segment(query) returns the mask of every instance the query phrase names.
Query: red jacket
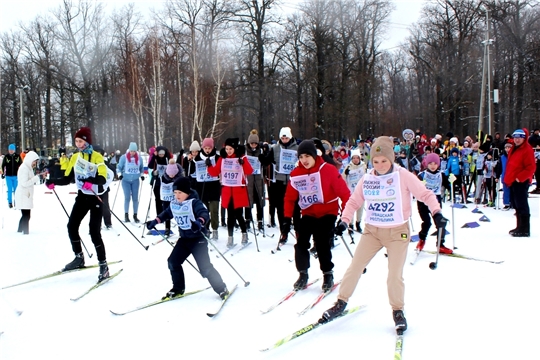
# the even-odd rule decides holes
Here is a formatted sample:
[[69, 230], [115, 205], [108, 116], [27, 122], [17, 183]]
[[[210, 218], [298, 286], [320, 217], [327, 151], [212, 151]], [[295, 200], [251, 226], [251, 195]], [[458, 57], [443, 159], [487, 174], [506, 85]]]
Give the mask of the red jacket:
[[504, 182], [507, 186], [511, 186], [513, 182], [517, 179], [521, 182], [529, 181], [530, 184], [536, 169], [536, 166], [533, 148], [531, 146], [527, 141], [529, 133], [527, 129], [523, 129], [525, 132], [527, 137], [522, 145], [517, 148], [514, 144], [509, 153], [505, 173]]
[[[314, 204], [307, 208], [302, 210], [302, 215], [308, 215], [317, 218], [327, 215], [338, 215], [339, 207], [339, 202], [337, 198], [341, 199], [343, 209], [350, 196], [350, 192], [346, 183], [335, 167], [328, 164], [320, 168], [324, 161], [321, 156], [317, 156], [315, 164], [312, 168], [307, 169], [301, 164], [292, 171], [290, 177], [314, 173], [320, 170], [322, 189], [325, 203], [321, 204]], [[293, 215], [294, 208], [299, 196], [298, 192], [289, 182], [287, 186], [284, 202], [284, 216], [291, 218]]]
[[[223, 208], [227, 208], [231, 197], [233, 200], [233, 205], [235, 209], [250, 206], [248, 194], [246, 185], [246, 180], [245, 176], [253, 174], [253, 169], [246, 157], [247, 156], [241, 156], [244, 161], [242, 166], [244, 174], [242, 181], [243, 186], [238, 187], [222, 186], [221, 193], [221, 205]], [[218, 177], [221, 173], [221, 169], [222, 159], [220, 156], [217, 161], [215, 166], [209, 166], [207, 170], [209, 175], [213, 177]], [[234, 153], [232, 156], [228, 156], [228, 158], [235, 158], [237, 157]]]

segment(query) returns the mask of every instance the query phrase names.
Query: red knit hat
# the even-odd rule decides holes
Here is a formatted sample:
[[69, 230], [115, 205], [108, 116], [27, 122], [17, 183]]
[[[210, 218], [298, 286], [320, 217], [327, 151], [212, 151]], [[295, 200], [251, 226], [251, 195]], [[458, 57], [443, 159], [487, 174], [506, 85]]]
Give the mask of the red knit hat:
[[76, 132], [75, 137], [75, 138], [79, 138], [84, 140], [89, 144], [91, 145], [92, 143], [91, 129], [88, 127], [82, 127]]

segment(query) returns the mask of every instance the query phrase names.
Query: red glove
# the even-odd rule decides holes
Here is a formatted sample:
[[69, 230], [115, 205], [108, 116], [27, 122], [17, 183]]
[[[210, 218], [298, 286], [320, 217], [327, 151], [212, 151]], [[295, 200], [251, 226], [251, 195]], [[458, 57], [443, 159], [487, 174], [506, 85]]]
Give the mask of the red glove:
[[91, 190], [93, 185], [93, 184], [89, 182], [85, 182], [82, 187], [85, 190]]

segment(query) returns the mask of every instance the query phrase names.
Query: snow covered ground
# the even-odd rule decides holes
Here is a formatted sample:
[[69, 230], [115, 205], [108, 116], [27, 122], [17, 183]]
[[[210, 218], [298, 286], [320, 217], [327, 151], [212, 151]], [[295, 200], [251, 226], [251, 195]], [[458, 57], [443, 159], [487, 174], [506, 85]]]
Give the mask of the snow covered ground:
[[[167, 242], [151, 245], [158, 237], [146, 235], [142, 238], [143, 229], [128, 223], [127, 228], [150, 248], [147, 252], [113, 216], [114, 231], [102, 231], [109, 261], [122, 260], [120, 264], [110, 266], [111, 273], [124, 268], [123, 273], [77, 302], [70, 301], [95, 283], [98, 269], [89, 269], [0, 291], [0, 358], [4, 360], [37, 358], [72, 359], [158, 359], [162, 358], [239, 359], [357, 358], [370, 360], [391, 359], [394, 353], [395, 333], [386, 290], [387, 261], [383, 250], [373, 259], [349, 303], [349, 307], [365, 304], [365, 309], [336, 321], [266, 353], [258, 351], [314, 321], [335, 301], [335, 292], [301, 317], [297, 314], [320, 293], [320, 282], [301, 292], [268, 314], [262, 315], [260, 311], [275, 303], [291, 290], [297, 275], [293, 261], [293, 238], [276, 254], [271, 254], [279, 235], [277, 229], [267, 229], [266, 236], [258, 235], [259, 253], [254, 243], [236, 255], [225, 255], [243, 278], [251, 283], [248, 287], [223, 259], [216, 258], [215, 250], [209, 255], [230, 289], [237, 283], [239, 287], [216, 319], [205, 316], [219, 305], [219, 298], [212, 290], [122, 316], [112, 315], [108, 310], [123, 311], [158, 299], [170, 289], [171, 282], [166, 260], [171, 250]], [[512, 238], [507, 231], [516, 226], [513, 212], [481, 207], [482, 214], [472, 213], [474, 205], [454, 210], [457, 253], [482, 259], [505, 260], [501, 265], [441, 256], [437, 270], [430, 270], [428, 266], [435, 256], [423, 252], [415, 265], [405, 265], [406, 297], [406, 314], [410, 328], [405, 334], [403, 359], [521, 359], [537, 357], [536, 328], [540, 320], [538, 308], [538, 256], [540, 252], [539, 197], [531, 198], [531, 238]], [[0, 198], [2, 222], [0, 241], [0, 288], [59, 270], [73, 258], [66, 228], [67, 218], [54, 194], [47, 194], [44, 184], [36, 188], [29, 235], [16, 233], [20, 212], [6, 208], [5, 184]], [[334, 249], [335, 279], [339, 281], [349, 264], [350, 256], [342, 244]], [[201, 289], [209, 284], [185, 263], [186, 291]], [[70, 194], [74, 187], [56, 187], [58, 195], [69, 213], [76, 195]], [[139, 214], [142, 219], [149, 204], [150, 186], [144, 183]], [[85, 219], [79, 231], [90, 252], [95, 253]], [[117, 216], [123, 218], [123, 194], [121, 189], [113, 209]], [[227, 230], [220, 226], [219, 250], [225, 250]], [[310, 270], [310, 279], [322, 277], [316, 259]], [[474, 220], [481, 225], [476, 228], [460, 228], [464, 224]], [[415, 235], [421, 226], [418, 215], [413, 215]], [[111, 206], [119, 183], [115, 181], [110, 194]], [[431, 237], [425, 249], [435, 250], [435, 237]], [[447, 218], [452, 218], [452, 210], [447, 204], [443, 210]], [[86, 265], [97, 264], [96, 254], [91, 259], [86, 256]], [[486, 215], [491, 222], [479, 222], [481, 215]], [[451, 246], [453, 235], [448, 235], [446, 244]], [[410, 245], [411, 260], [416, 242]], [[240, 234], [236, 232], [235, 241], [240, 242]], [[454, 232], [450, 223], [447, 230]]]

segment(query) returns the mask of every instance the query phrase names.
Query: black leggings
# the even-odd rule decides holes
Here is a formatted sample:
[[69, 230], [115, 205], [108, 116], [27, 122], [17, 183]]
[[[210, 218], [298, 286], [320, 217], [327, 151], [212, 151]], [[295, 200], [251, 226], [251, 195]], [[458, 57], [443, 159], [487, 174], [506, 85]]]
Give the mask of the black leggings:
[[79, 232], [79, 228], [82, 221], [88, 212], [90, 212], [90, 220], [89, 227], [91, 239], [96, 249], [97, 257], [99, 261], [105, 261], [106, 259], [105, 247], [101, 235], [101, 224], [103, 212], [103, 207], [101, 202], [96, 195], [87, 195], [79, 191], [72, 210], [68, 223], [68, 232], [74, 253], [78, 254], [82, 252], [81, 239]]
[[18, 232], [22, 232], [24, 234], [28, 234], [29, 232], [29, 223], [31, 210], [29, 209], [22, 209], [21, 211], [22, 215], [20, 219], [18, 230]]
[[243, 234], [247, 232], [246, 223], [243, 217], [243, 209], [242, 207], [234, 209], [234, 201], [231, 196], [227, 209], [228, 213], [227, 219], [228, 235], [233, 237], [234, 227], [237, 220]]

